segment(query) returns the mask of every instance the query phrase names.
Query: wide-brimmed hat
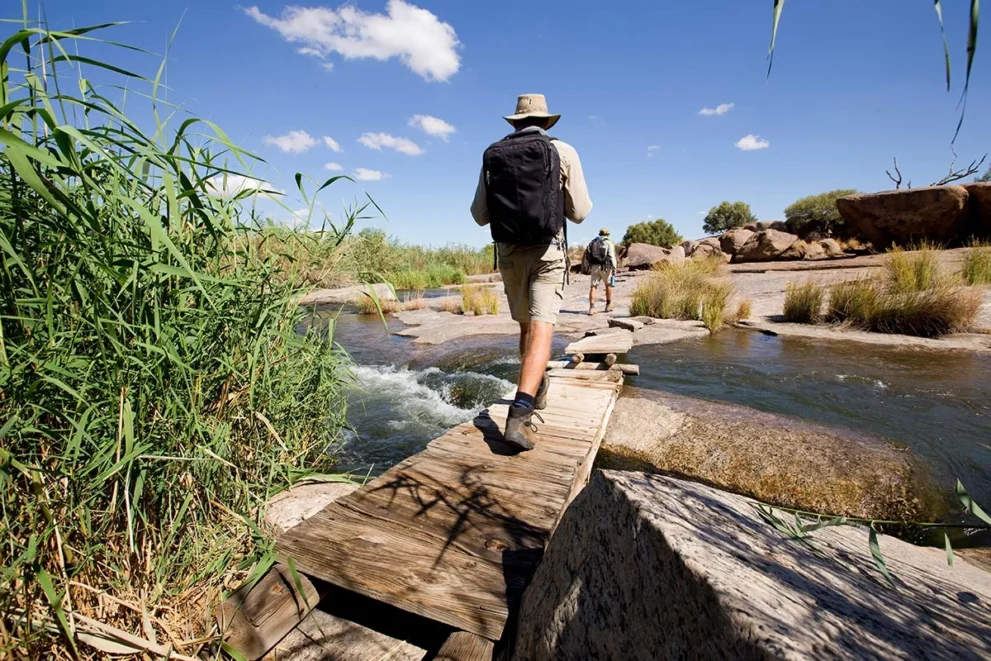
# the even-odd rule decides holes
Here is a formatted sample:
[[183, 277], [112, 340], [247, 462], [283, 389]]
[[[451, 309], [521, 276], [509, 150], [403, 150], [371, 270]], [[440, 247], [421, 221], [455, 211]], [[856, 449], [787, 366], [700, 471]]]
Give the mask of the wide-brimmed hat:
[[549, 114], [546, 101], [544, 94], [523, 94], [518, 97], [515, 115], [505, 116], [504, 119], [511, 124], [517, 121], [528, 118], [540, 118], [548, 120], [548, 129], [558, 122], [561, 116], [558, 114]]
[[606, 228], [602, 228], [599, 232], [599, 236], [608, 236], [610, 235], [610, 231]]

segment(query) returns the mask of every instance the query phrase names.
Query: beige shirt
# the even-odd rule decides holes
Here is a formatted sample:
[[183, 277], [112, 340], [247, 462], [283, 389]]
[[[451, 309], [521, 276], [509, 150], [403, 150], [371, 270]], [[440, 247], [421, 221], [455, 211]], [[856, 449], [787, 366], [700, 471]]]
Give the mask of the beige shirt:
[[[561, 184], [564, 194], [564, 216], [579, 225], [587, 216], [593, 207], [587, 189], [578, 153], [572, 146], [559, 140], [554, 140], [550, 143], [558, 150], [560, 164]], [[480, 175], [471, 209], [472, 216], [479, 227], [489, 224], [489, 211], [487, 205], [484, 167]]]

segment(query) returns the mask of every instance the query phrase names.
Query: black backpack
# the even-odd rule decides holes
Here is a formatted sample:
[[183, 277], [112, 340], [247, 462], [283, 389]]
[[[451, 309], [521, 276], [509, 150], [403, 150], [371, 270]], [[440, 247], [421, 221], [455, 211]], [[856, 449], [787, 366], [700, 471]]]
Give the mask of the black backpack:
[[560, 181], [560, 160], [558, 152], [551, 144], [552, 139], [537, 131], [523, 131], [511, 134], [488, 147], [483, 154], [483, 164], [486, 186], [486, 195], [492, 238], [496, 242], [525, 246], [534, 246], [552, 243], [564, 227], [564, 196]]
[[586, 249], [586, 261], [592, 265], [606, 265], [609, 260], [609, 249], [605, 240], [599, 239], [595, 239], [589, 243]]

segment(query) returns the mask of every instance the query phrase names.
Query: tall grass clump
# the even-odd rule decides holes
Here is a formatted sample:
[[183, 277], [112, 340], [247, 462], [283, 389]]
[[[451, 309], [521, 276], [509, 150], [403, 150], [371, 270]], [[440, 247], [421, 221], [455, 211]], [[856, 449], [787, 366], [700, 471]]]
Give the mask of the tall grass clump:
[[846, 323], [862, 327], [869, 326], [870, 321], [878, 308], [881, 294], [880, 289], [872, 280], [864, 279], [859, 279], [834, 285], [829, 292], [829, 301], [825, 320], [831, 323]]
[[815, 323], [822, 319], [822, 309], [825, 297], [825, 287], [817, 281], [806, 281], [798, 284], [788, 283], [786, 287], [784, 307], [784, 321], [792, 323]]
[[331, 462], [325, 451], [343, 423], [347, 364], [325, 333], [297, 333], [304, 311], [297, 306], [298, 284], [280, 270], [278, 257], [265, 253], [243, 207], [257, 191], [224, 192], [228, 161], [243, 165], [250, 159], [214, 124], [190, 118], [174, 127], [161, 120], [158, 82], [132, 74], [121, 84], [134, 91], [145, 84], [155, 114], [149, 133], [84, 78], [65, 80], [65, 74], [105, 65], [83, 56], [100, 29], [48, 32], [26, 24], [0, 45], [0, 508], [0, 651], [11, 658], [87, 658], [95, 655], [92, 621], [98, 621], [187, 658], [209, 653], [210, 631], [202, 628], [203, 613], [256, 559], [261, 572], [275, 559], [258, 525], [260, 506], [272, 492]]
[[681, 265], [665, 264], [640, 283], [634, 291], [631, 303], [631, 316], [643, 315], [659, 318], [690, 320], [701, 320], [712, 333], [722, 327], [725, 321], [725, 313], [729, 298], [732, 294], [732, 288], [729, 282], [714, 280], [710, 277], [720, 265], [714, 260], [690, 260]]
[[971, 243], [971, 248], [965, 256], [961, 274], [964, 281], [969, 285], [991, 285], [991, 243], [975, 241]]
[[938, 248], [931, 244], [921, 244], [916, 251], [906, 252], [896, 249], [889, 254], [886, 265], [886, 278], [887, 288], [893, 293], [903, 293], [922, 292], [938, 287], [952, 284], [952, 278], [940, 267], [938, 259]]
[[466, 285], [459, 288], [461, 295], [461, 305], [463, 312], [470, 312], [476, 315], [482, 315], [487, 314], [494, 315], [498, 314], [499, 308], [499, 299], [497, 289], [486, 285]]

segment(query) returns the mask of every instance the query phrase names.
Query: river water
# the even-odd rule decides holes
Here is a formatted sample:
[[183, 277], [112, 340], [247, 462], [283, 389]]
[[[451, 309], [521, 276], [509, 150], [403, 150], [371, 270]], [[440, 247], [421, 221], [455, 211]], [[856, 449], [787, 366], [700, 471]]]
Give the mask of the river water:
[[[727, 330], [706, 339], [634, 348], [627, 360], [641, 366], [641, 376], [627, 379], [630, 385], [737, 404], [817, 422], [878, 433], [908, 447], [930, 466], [940, 486], [951, 489], [959, 477], [976, 501], [991, 509], [991, 357], [967, 353], [890, 349], [849, 342], [822, 342], [770, 336], [743, 330]], [[476, 337], [427, 348], [386, 332], [381, 318], [336, 313], [335, 339], [357, 362], [348, 418], [352, 430], [337, 449], [341, 469], [376, 474], [419, 450], [448, 427], [471, 419], [486, 404], [512, 390], [519, 364], [514, 337]], [[567, 340], [558, 337], [554, 347], [559, 354]], [[394, 330], [403, 326], [392, 318], [389, 326]]]

